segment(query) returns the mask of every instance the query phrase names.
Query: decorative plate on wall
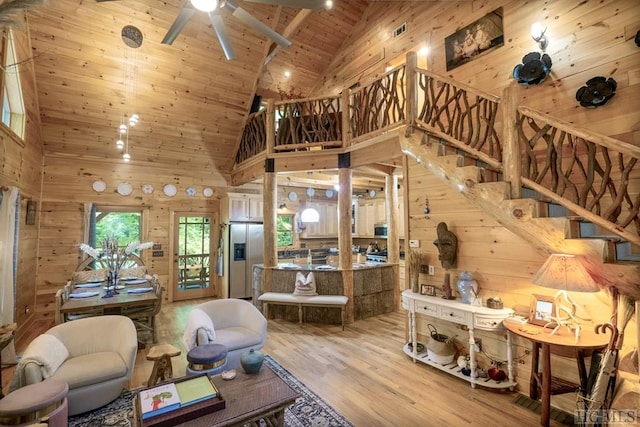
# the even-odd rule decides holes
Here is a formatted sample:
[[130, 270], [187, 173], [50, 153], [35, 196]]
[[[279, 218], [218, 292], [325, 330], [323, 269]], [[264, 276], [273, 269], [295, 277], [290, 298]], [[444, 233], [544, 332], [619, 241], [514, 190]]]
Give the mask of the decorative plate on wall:
[[297, 199], [297, 194], [295, 192], [291, 191], [288, 195], [288, 199], [291, 201], [296, 201]]
[[105, 182], [101, 180], [96, 180], [98, 181], [94, 181], [92, 185], [93, 190], [99, 193], [105, 191], [106, 187], [106, 186]]
[[188, 187], [185, 191], [187, 195], [191, 197], [195, 196], [197, 192], [195, 188], [193, 187]]
[[177, 193], [177, 188], [172, 184], [167, 184], [163, 187], [163, 191], [166, 196], [171, 197], [175, 196]]
[[203, 195], [206, 197], [210, 197], [212, 196], [214, 191], [213, 190], [213, 189], [208, 187], [203, 189]]
[[315, 192], [316, 191], [312, 188], [307, 188], [306, 192], [307, 196], [312, 197], [314, 196]]
[[132, 185], [127, 182], [123, 182], [117, 185], [117, 193], [123, 196], [127, 196], [131, 194], [132, 192]]
[[325, 192], [326, 197], [328, 198], [332, 198], [333, 194], [333, 190], [327, 189]]
[[371, 198], [374, 198], [376, 195], [376, 191], [374, 190], [370, 190], [369, 193], [368, 193]]
[[152, 194], [154, 190], [153, 186], [150, 184], [143, 184], [141, 188], [144, 194]]

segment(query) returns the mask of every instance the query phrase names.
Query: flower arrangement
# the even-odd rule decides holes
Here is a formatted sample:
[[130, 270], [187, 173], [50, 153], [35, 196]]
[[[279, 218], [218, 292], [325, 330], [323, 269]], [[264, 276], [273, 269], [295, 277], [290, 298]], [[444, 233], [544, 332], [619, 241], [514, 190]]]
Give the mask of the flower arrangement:
[[126, 247], [120, 248], [116, 238], [112, 236], [108, 236], [102, 241], [102, 246], [98, 248], [94, 248], [87, 244], [80, 244], [80, 249], [86, 254], [101, 262], [107, 270], [107, 278], [108, 282], [107, 287], [115, 287], [119, 273], [125, 263], [135, 251], [139, 251], [153, 247], [153, 242], [149, 242], [141, 243], [137, 241], [130, 242]]

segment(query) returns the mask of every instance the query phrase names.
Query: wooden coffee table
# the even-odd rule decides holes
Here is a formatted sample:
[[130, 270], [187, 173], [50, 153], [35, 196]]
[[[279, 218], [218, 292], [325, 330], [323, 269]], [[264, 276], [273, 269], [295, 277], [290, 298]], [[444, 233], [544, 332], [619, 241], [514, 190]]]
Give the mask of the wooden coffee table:
[[[234, 380], [224, 381], [218, 374], [212, 378], [226, 404], [226, 408], [174, 426], [195, 427], [215, 427], [245, 425], [259, 425], [259, 420], [265, 420], [267, 426], [284, 426], [284, 409], [293, 403], [301, 394], [295, 391], [267, 366], [263, 365], [258, 374], [246, 374], [241, 368], [236, 370], [238, 374]], [[139, 418], [134, 405], [134, 426], [140, 427]]]

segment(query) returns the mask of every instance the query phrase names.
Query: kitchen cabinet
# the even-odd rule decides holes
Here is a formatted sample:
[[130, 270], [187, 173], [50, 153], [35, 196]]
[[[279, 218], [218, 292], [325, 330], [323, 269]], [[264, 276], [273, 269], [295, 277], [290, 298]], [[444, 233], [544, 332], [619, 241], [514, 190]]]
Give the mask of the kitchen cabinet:
[[337, 238], [339, 232], [338, 219], [337, 204], [334, 202], [309, 201], [305, 204], [307, 208], [314, 208], [319, 214], [319, 222], [315, 223], [305, 223], [305, 229], [303, 235], [304, 238], [316, 238], [320, 237], [324, 238], [328, 237]]
[[387, 224], [385, 201], [384, 199], [366, 199], [364, 200], [359, 200], [358, 205], [356, 220], [357, 225], [356, 229], [358, 237], [374, 238], [374, 224]]
[[261, 195], [236, 193], [228, 193], [226, 198], [223, 201], [223, 210], [228, 216], [228, 221], [247, 222], [263, 222], [263, 200]]

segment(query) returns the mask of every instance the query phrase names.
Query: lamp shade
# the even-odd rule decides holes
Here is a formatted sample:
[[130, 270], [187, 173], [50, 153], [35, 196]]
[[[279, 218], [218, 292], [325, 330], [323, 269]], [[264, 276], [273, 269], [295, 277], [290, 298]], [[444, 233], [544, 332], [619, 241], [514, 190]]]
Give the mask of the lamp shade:
[[533, 283], [544, 287], [568, 291], [583, 292], [596, 292], [600, 290], [598, 286], [576, 256], [564, 254], [552, 254], [532, 279]]
[[302, 211], [301, 216], [301, 222], [306, 223], [315, 223], [319, 222], [319, 215], [318, 211], [312, 208], [307, 208]]

